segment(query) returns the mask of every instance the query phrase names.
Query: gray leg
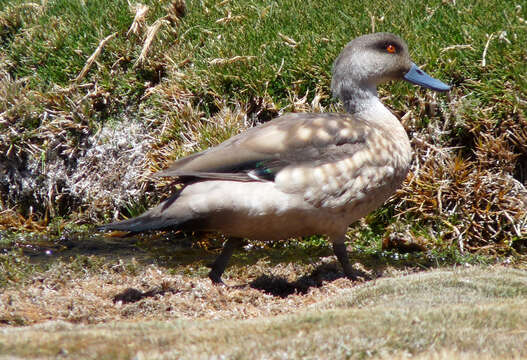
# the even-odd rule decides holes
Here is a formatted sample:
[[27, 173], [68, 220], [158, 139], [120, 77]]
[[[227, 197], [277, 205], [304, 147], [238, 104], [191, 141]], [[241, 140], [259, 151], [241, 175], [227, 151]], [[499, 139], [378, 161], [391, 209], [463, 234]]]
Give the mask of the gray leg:
[[227, 240], [220, 255], [219, 255], [211, 266], [211, 270], [208, 275], [214, 284], [223, 284], [221, 277], [226, 268], [227, 264], [235, 249], [241, 247], [242, 243], [242, 239], [238, 238], [232, 238]]
[[336, 256], [343, 268], [344, 273], [346, 277], [352, 280], [357, 280], [357, 278], [351, 265], [349, 261], [348, 255], [346, 249], [346, 245], [342, 242], [333, 242], [333, 249]]

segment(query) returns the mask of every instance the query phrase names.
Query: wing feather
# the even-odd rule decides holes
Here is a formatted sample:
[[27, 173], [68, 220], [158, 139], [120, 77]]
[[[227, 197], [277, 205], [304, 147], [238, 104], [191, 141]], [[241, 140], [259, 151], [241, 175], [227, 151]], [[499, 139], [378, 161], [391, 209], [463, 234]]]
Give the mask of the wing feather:
[[364, 147], [371, 128], [348, 114], [326, 113], [291, 113], [249, 130], [230, 139], [217, 146], [176, 161], [168, 168], [155, 176], [176, 177], [182, 182], [210, 179], [241, 181], [273, 181], [275, 177], [283, 168], [298, 166], [314, 167], [348, 158]]

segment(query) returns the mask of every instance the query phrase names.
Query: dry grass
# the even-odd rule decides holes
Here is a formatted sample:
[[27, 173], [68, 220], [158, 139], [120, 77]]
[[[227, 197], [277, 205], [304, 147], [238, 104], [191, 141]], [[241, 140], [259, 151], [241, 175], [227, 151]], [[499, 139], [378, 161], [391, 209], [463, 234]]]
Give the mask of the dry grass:
[[[20, 4], [15, 1], [0, 9], [0, 36], [2, 43], [10, 51], [2, 51], [0, 58], [0, 210], [13, 209], [28, 222], [48, 223], [58, 217], [67, 216], [69, 221], [91, 222], [109, 214], [108, 209], [113, 208], [114, 217], [131, 203], [140, 201], [140, 197], [149, 186], [144, 175], [145, 164], [138, 161], [137, 155], [144, 156], [157, 132], [147, 111], [143, 113], [143, 121], [130, 125], [124, 118], [130, 119], [137, 111], [137, 99], [158, 80], [156, 63], [143, 66], [139, 75], [133, 67], [132, 59], [122, 54], [145, 48], [144, 28], [137, 29], [135, 36], [126, 37], [113, 30], [109, 36], [98, 37], [106, 28], [126, 25], [127, 10], [116, 3], [90, 7], [77, 2], [41, 3]], [[39, 62], [28, 74], [21, 76], [16, 61]], [[185, 6], [176, 1], [166, 16], [176, 22]], [[16, 217], [4, 217], [0, 226], [5, 229], [17, 229]], [[152, 17], [159, 16], [159, 9], [164, 4], [154, 4], [151, 13]], [[92, 17], [85, 16], [94, 11], [103, 12]], [[53, 13], [57, 11], [62, 14], [60, 20]], [[81, 32], [82, 36], [76, 38], [75, 32]], [[116, 92], [121, 93], [117, 98], [111, 95]], [[131, 188], [127, 179], [134, 180]], [[22, 54], [15, 53], [24, 47]], [[67, 45], [74, 38], [75, 43]]]
[[[268, 260], [262, 259], [253, 265], [235, 265], [228, 269], [225, 278], [231, 287], [214, 286], [206, 276], [196, 277], [196, 273], [204, 276], [209, 270], [197, 261], [177, 269], [183, 275], [170, 275], [166, 268], [155, 265], [144, 266], [134, 260], [130, 262], [116, 261], [102, 264], [98, 257], [76, 259], [73, 263], [58, 261], [49, 270], [36, 274], [21, 286], [14, 282], [4, 290], [0, 297], [0, 323], [27, 325], [53, 319], [79, 323], [100, 323], [118, 319], [138, 321], [187, 318], [241, 319], [263, 317], [287, 313], [298, 307], [302, 307], [335, 294], [342, 289], [354, 286], [352, 282], [342, 277], [332, 257], [318, 259], [308, 265], [296, 262], [270, 265]], [[211, 252], [209, 261], [215, 256]]]
[[[103, 278], [91, 275], [71, 281], [49, 280], [49, 276], [18, 290], [10, 290], [2, 296], [3, 314], [10, 314], [18, 303], [26, 309], [26, 316], [33, 316], [34, 325], [22, 327], [4, 327], [0, 333], [0, 349], [5, 356], [52, 358], [56, 356], [105, 359], [132, 358], [142, 359], [249, 358], [281, 359], [286, 358], [378, 358], [461, 359], [522, 358], [526, 356], [527, 326], [527, 277], [525, 271], [498, 267], [488, 268], [460, 268], [452, 270], [437, 270], [381, 279], [357, 285], [343, 279], [325, 282], [319, 287], [313, 287], [304, 295], [294, 295], [284, 298], [276, 297], [248, 287], [217, 287], [198, 279], [165, 275], [155, 267], [148, 267], [132, 278], [116, 270]], [[113, 302], [114, 296], [130, 285], [140, 288], [151, 288], [155, 283], [159, 288], [157, 294], [129, 303]]]
[[[477, 111], [477, 105], [468, 103], [455, 89], [448, 100], [448, 104], [439, 102], [433, 93], [416, 97], [416, 104], [404, 105], [404, 110], [400, 113], [403, 123], [410, 134], [415, 158], [410, 173], [403, 186], [389, 202], [396, 210], [394, 214], [398, 223], [394, 227], [400, 227], [412, 222], [415, 229], [405, 232], [418, 243], [424, 227], [428, 239], [454, 244], [460, 251], [480, 251], [495, 254], [524, 249], [523, 239], [527, 238], [527, 190], [524, 172], [527, 149], [527, 122], [523, 112], [509, 104], [505, 121], [482, 115], [477, 121], [466, 116], [466, 111]], [[485, 109], [485, 113], [498, 112], [502, 104], [497, 102], [493, 107]], [[431, 118], [428, 125], [423, 128], [422, 119]]]
[[31, 215], [26, 218], [17, 212], [11, 209], [7, 209], [0, 212], [0, 227], [6, 229], [19, 230], [33, 232], [41, 232], [47, 230], [47, 222], [42, 220], [34, 219]]

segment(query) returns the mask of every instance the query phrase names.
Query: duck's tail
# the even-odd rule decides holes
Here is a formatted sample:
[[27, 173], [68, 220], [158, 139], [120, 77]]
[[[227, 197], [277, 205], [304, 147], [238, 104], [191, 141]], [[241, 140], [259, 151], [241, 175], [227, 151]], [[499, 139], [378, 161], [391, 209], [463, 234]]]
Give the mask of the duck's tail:
[[189, 220], [189, 213], [185, 214], [184, 211], [178, 211], [178, 206], [174, 202], [179, 198], [179, 192], [178, 192], [155, 207], [136, 217], [121, 221], [107, 224], [97, 227], [98, 231], [106, 231], [110, 230], [129, 231], [135, 233], [153, 230], [158, 230], [172, 228], [177, 228]]

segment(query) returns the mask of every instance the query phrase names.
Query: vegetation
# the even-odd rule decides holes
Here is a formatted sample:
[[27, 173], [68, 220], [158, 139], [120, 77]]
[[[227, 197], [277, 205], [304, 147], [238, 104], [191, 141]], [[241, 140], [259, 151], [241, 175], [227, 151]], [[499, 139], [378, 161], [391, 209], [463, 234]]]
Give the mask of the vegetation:
[[[26, 306], [26, 315], [65, 319], [70, 321], [52, 321], [20, 328], [5, 327], [0, 334], [0, 350], [4, 356], [31, 358], [163, 359], [170, 358], [192, 359], [201, 358], [251, 358], [294, 359], [298, 358], [371, 359], [514, 359], [527, 357], [525, 343], [527, 316], [525, 312], [527, 281], [524, 271], [496, 267], [488, 269], [468, 268], [435, 271], [383, 279], [351, 287], [351, 281], [341, 279], [312, 290], [306, 295], [293, 295], [283, 299], [270, 296], [254, 289], [214, 287], [203, 279], [188, 280], [183, 277], [167, 276], [154, 267], [140, 273], [144, 281], [164, 282], [164, 289], [160, 286], [156, 294], [134, 301], [127, 301], [123, 298], [112, 301], [111, 295], [115, 288], [125, 289], [122, 279], [139, 287], [141, 280], [125, 277], [117, 265], [102, 282], [99, 276], [87, 275], [75, 281], [53, 282], [45, 278], [38, 286], [30, 288], [31, 292], [9, 293], [13, 304], [29, 304], [40, 298], [34, 307]], [[68, 305], [57, 307], [61, 300]], [[67, 279], [69, 271], [59, 279]]]
[[[0, 327], [0, 353], [20, 357], [143, 358], [220, 356], [242, 358], [250, 356], [278, 358], [320, 357], [345, 358], [525, 358], [525, 264], [527, 244], [527, 6], [520, 1], [361, 1], [179, 0], [142, 1], [0, 0]], [[408, 42], [413, 60], [435, 77], [453, 85], [451, 93], [438, 94], [403, 83], [385, 84], [378, 93], [407, 128], [416, 155], [405, 185], [383, 207], [349, 228], [349, 254], [366, 282], [358, 284], [342, 278], [327, 243], [319, 237], [271, 243], [251, 242], [236, 256], [224, 279], [243, 283], [235, 287], [213, 287], [207, 278], [206, 264], [213, 259], [223, 239], [201, 234], [158, 233], [136, 238], [104, 238], [93, 231], [94, 224], [138, 214], [173, 191], [172, 186], [149, 177], [175, 159], [216, 144], [249, 127], [291, 111], [343, 111], [330, 92], [331, 64], [344, 45], [353, 37], [376, 30], [397, 33]]]
[[170, 188], [149, 179], [149, 175], [176, 158], [219, 143], [239, 131], [288, 111], [341, 111], [329, 91], [331, 63], [341, 49], [353, 36], [370, 31], [396, 32], [408, 41], [415, 61], [433, 75], [455, 85], [451, 94], [439, 95], [404, 84], [389, 84], [379, 90], [385, 101], [400, 116], [412, 137], [416, 160], [404, 188], [382, 209], [349, 234], [361, 233], [424, 242], [429, 248], [455, 246], [461, 251], [484, 249], [493, 253], [524, 252], [527, 229], [527, 175], [526, 64], [523, 46], [526, 40], [526, 8], [513, 2], [396, 2], [376, 8], [373, 4], [320, 1], [298, 4], [296, 0], [277, 2], [202, 1], [198, 2], [158, 1], [130, 4], [124, 1], [82, 1], [28, 2], [19, 0], [3, 2], [0, 9], [0, 160], [0, 226], [10, 230], [49, 231], [48, 224], [98, 223], [111, 217], [131, 216], [159, 200]]
[[[336, 4], [332, 2], [314, 2], [298, 8], [295, 3], [254, 2], [250, 5], [240, 2], [155, 2], [131, 6], [123, 1], [31, 3], [10, 0], [1, 8], [2, 80], [2, 159], [5, 164], [1, 194], [5, 227], [20, 228], [19, 215], [47, 221], [57, 214], [70, 220], [96, 221], [109, 212], [121, 211], [144, 199], [144, 192], [153, 188], [144, 176], [174, 158], [217, 143], [249, 125], [263, 121], [283, 111], [334, 110], [328, 89], [331, 63], [344, 44], [355, 35], [372, 30], [397, 32], [411, 44], [416, 62], [426, 61], [428, 70], [456, 86], [447, 99], [402, 85], [391, 86], [381, 93], [404, 117], [408, 128], [413, 132], [418, 160], [407, 186], [394, 200], [395, 213], [408, 221], [418, 219], [434, 239], [460, 239], [472, 246], [488, 245], [490, 238], [509, 245], [525, 235], [524, 203], [504, 199], [524, 196], [525, 172], [525, 63], [522, 48], [525, 9], [515, 3], [463, 3], [411, 4], [394, 3], [377, 14], [363, 4]], [[109, 140], [95, 137], [107, 126], [117, 130], [110, 136], [150, 140], [143, 148], [133, 142], [129, 150], [115, 139], [108, 158], [127, 150], [136, 156], [125, 156], [136, 184], [115, 175], [111, 168], [96, 163]], [[89, 55], [107, 38], [93, 62]], [[97, 173], [79, 185], [80, 175]], [[370, 14], [353, 20], [349, 14]], [[461, 204], [460, 199], [474, 198], [473, 202]], [[483, 28], [481, 19], [492, 26]], [[283, 11], [286, 7], [304, 10]]]

